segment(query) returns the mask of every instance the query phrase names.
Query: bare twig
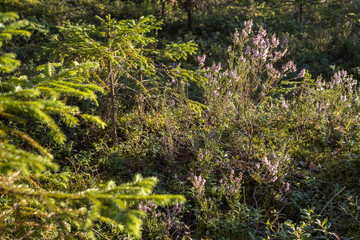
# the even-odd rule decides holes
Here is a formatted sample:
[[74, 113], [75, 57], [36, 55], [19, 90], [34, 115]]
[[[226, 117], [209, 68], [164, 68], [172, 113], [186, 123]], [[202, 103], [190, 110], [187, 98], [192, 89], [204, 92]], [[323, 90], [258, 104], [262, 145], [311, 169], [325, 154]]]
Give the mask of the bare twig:
[[358, 196], [356, 196], [356, 219], [358, 219], [358, 215], [359, 213], [358, 208], [359, 210], [358, 201]]
[[98, 231], [92, 228], [91, 230], [100, 236], [107, 240], [109, 240], [111, 239], [106, 237]]
[[[250, 159], [250, 155], [249, 153], [251, 147], [252, 151], [253, 157], [255, 156], [255, 152], [254, 149], [252, 136], [239, 121], [236, 121], [230, 117], [227, 113], [224, 114], [236, 125], [241, 127], [243, 131], [241, 134], [247, 137], [249, 141], [249, 149], [247, 151], [248, 159]], [[246, 125], [249, 129], [249, 127], [246, 121], [245, 122]]]
[[344, 240], [349, 240], [356, 239], [360, 238], [360, 235], [355, 236], [350, 238], [344, 238]]
[[345, 190], [346, 186], [344, 186], [341, 190], [334, 195], [326, 204], [322, 210], [320, 212], [320, 216], [322, 213], [334, 198], [340, 194], [341, 192]]
[[286, 205], [284, 203], [283, 205], [279, 211], [278, 212], [279, 215], [285, 207]]
[[255, 202], [256, 209], [258, 209], [258, 203], [256, 197], [256, 185], [253, 192], [253, 198]]
[[356, 218], [358, 217], [353, 216], [351, 213], [347, 212], [345, 208], [338, 202], [338, 206], [348, 215], [350, 216], [354, 219], [358, 226], [360, 226], [360, 221]]

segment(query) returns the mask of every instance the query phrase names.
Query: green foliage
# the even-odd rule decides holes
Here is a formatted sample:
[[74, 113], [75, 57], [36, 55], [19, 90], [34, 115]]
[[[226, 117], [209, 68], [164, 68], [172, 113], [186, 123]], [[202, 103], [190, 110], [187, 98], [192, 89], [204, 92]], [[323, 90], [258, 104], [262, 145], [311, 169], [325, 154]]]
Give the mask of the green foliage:
[[74, 18], [78, 20], [83, 19], [91, 18], [97, 14], [101, 14], [105, 10], [106, 6], [109, 2], [108, 0], [102, 1], [89, 0], [71, 1], [62, 2], [57, 0], [33, 0], [29, 1], [17, 0], [2, 0], [2, 4], [0, 7], [0, 11], [3, 12], [14, 11], [20, 13], [23, 17], [28, 18], [36, 18], [39, 20], [46, 20], [51, 24], [55, 24], [66, 19], [70, 18]]
[[[12, 77], [5, 82], [1, 82], [1, 86], [8, 91], [0, 93], [0, 99], [1, 103], [0, 114], [3, 118], [9, 121], [0, 123], [0, 129], [5, 133], [14, 135], [23, 139], [49, 157], [52, 156], [34, 140], [28, 135], [16, 129], [15, 123], [25, 124], [28, 117], [40, 122], [48, 128], [53, 139], [58, 143], [64, 143], [66, 138], [53, 118], [50, 114], [59, 114], [63, 122], [70, 127], [74, 127], [79, 123], [79, 119], [75, 116], [82, 116], [87, 120], [91, 120], [103, 127], [106, 125], [101, 120], [95, 117], [89, 117], [89, 115], [81, 115], [77, 107], [67, 106], [63, 101], [57, 100], [62, 96], [73, 96], [82, 99], [88, 99], [96, 102], [96, 96], [94, 91], [102, 91], [102, 89], [94, 85], [86, 83], [86, 75], [90, 67], [97, 66], [97, 64], [76, 64], [72, 69], [63, 69], [56, 73], [54, 64], [48, 63], [49, 64], [38, 67], [39, 70], [43, 70], [45, 74], [42, 73], [31, 79], [25, 76], [17, 77]], [[10, 122], [14, 122], [7, 126]]]
[[[14, 14], [4, 14], [7, 23], [2, 25], [3, 56], [10, 56], [6, 72], [1, 72], [0, 117], [0, 161], [2, 196], [0, 200], [0, 238], [74, 238], [129, 239], [139, 237], [141, 220], [142, 239], [357, 239], [359, 235], [359, 173], [360, 167], [359, 136], [359, 92], [358, 88], [359, 42], [358, 1], [334, 0], [321, 1], [287, 0], [239, 1], [147, 0], [125, 1], [119, 0], [33, 1], [3, 0], [0, 10], [17, 11], [22, 18], [28, 18], [30, 22], [26, 29], [33, 32], [32, 37], [23, 40], [20, 31], [17, 38], [8, 33], [26, 22], [7, 27], [16, 21]], [[182, 201], [181, 197], [172, 195], [168, 198], [152, 194], [156, 182], [154, 178], [131, 179], [135, 172], [160, 179], [156, 191], [187, 195], [188, 203], [167, 207], [159, 206]], [[96, 114], [111, 122], [111, 132]], [[199, 58], [200, 68], [192, 56], [199, 47]], [[152, 17], [142, 17], [150, 14], [162, 18], [161, 22]], [[23, 62], [21, 66], [13, 53]], [[92, 123], [104, 128], [96, 129]], [[263, 27], [251, 28], [252, 24]]]
[[[141, 234], [140, 229], [142, 221], [140, 220], [145, 214], [141, 211], [137, 210], [134, 206], [142, 201], [150, 200], [155, 203], [162, 206], [179, 202], [186, 200], [176, 195], [151, 195], [153, 189], [157, 182], [157, 178], [143, 178], [137, 175], [132, 182], [125, 184], [117, 185], [111, 181], [95, 188], [91, 188], [84, 191], [72, 194], [55, 191], [46, 191], [38, 186], [36, 190], [35, 188], [19, 183], [25, 181], [19, 177], [19, 173], [16, 173], [7, 178], [2, 177], [0, 192], [19, 198], [12, 200], [14, 205], [4, 205], [2, 210], [6, 210], [6, 216], [2, 222], [2, 234], [5, 236], [11, 236], [18, 237], [25, 233], [18, 231], [13, 232], [11, 229], [20, 227], [31, 232], [25, 235], [34, 237], [43, 235], [56, 236], [59, 238], [65, 238], [78, 235], [83, 232], [89, 237], [94, 237], [92, 229], [94, 222], [99, 221], [106, 223], [121, 230], [125, 230], [138, 238]], [[38, 220], [32, 225], [35, 216]]]
[[161, 21], [157, 21], [153, 16], [139, 18], [139, 21], [129, 20], [124, 20], [118, 21], [107, 15], [105, 19], [97, 17], [100, 22], [100, 26], [86, 24], [78, 25], [74, 25], [69, 22], [65, 22], [65, 27], [58, 27], [63, 39], [54, 39], [56, 53], [66, 60], [73, 59], [79, 59], [83, 61], [96, 61], [100, 63], [99, 69], [100, 75], [98, 79], [101, 85], [110, 89], [110, 75], [115, 75], [115, 80], [114, 84], [120, 85], [119, 79], [126, 78], [134, 80], [142, 88], [144, 83], [138, 77], [139, 71], [141, 72], [144, 82], [148, 77], [151, 84], [156, 71], [154, 63], [154, 57], [157, 61], [166, 59], [175, 60], [186, 59], [188, 55], [194, 54], [197, 46], [191, 42], [179, 44], [173, 43], [165, 47], [165, 49], [157, 49], [154, 47], [157, 41], [154, 37], [148, 36], [150, 32], [160, 30]]
[[[1, 78], [0, 109], [1, 120], [0, 125], [0, 191], [2, 195], [0, 231], [2, 238], [17, 238], [21, 237], [32, 238], [47, 237], [65, 239], [82, 236], [94, 238], [93, 223], [100, 221], [140, 238], [141, 217], [145, 214], [135, 208], [140, 201], [150, 200], [160, 205], [166, 205], [186, 201], [181, 195], [153, 195], [152, 192], [157, 182], [157, 178], [143, 178], [138, 174], [131, 183], [118, 185], [112, 181], [75, 193], [46, 190], [37, 183], [37, 179], [51, 179], [44, 176], [44, 172], [50, 169], [55, 170], [59, 167], [52, 161], [52, 155], [29, 135], [25, 133], [27, 121], [31, 119], [38, 123], [46, 126], [53, 140], [61, 145], [67, 139], [52, 115], [56, 113], [67, 126], [73, 127], [79, 124], [79, 117], [105, 128], [105, 123], [95, 116], [80, 113], [79, 108], [66, 105], [65, 97], [73, 97], [90, 100], [96, 103], [96, 93], [103, 89], [95, 85], [86, 83], [89, 77], [89, 72], [99, 64], [89, 62], [82, 64], [74, 62], [72, 68], [60, 68], [63, 64], [49, 63], [36, 68], [43, 73], [31, 78], [25, 76], [17, 77], [6, 76]], [[20, 137], [43, 154], [38, 155], [25, 150], [21, 150], [11, 136]], [[11, 32], [9, 29], [18, 28], [10, 25], [6, 32], [8, 38], [20, 32]], [[13, 63], [8, 67], [1, 70], [10, 73], [9, 69], [14, 69], [17, 63]], [[17, 17], [16, 15], [4, 14], [4, 19]], [[69, 182], [64, 174], [63, 181]]]
[[[60, 31], [64, 38], [60, 41], [56, 37], [52, 45], [57, 45], [49, 51], [54, 51], [60, 55], [62, 61], [71, 59], [85, 61], [96, 61], [100, 63], [95, 74], [97, 80], [96, 82], [109, 91], [110, 99], [110, 113], [112, 125], [112, 140], [114, 145], [117, 145], [116, 108], [116, 101], [115, 96], [120, 89], [128, 89], [148, 95], [149, 95], [149, 88], [159, 84], [155, 81], [158, 78], [155, 66], [155, 59], [168, 59], [173, 60], [186, 59], [189, 54], [193, 54], [196, 48], [194, 44], [190, 42], [186, 44], [168, 44], [164, 50], [158, 50], [153, 46], [158, 41], [153, 37], [147, 35], [152, 31], [160, 29], [161, 22], [152, 17], [142, 17], [137, 22], [133, 20], [126, 20], [118, 21], [107, 15], [104, 19], [97, 17], [100, 22], [100, 26], [90, 25], [91, 24], [74, 25], [67, 21], [65, 27], [59, 27]], [[185, 72], [176, 67], [176, 74], [171, 74], [172, 71], [164, 72], [168, 75], [179, 75]]]
[[[12, 12], [5, 13], [0, 13], [0, 49], [3, 45], [3, 42], [11, 40], [13, 35], [30, 36], [30, 32], [20, 29], [28, 25], [28, 21], [15, 21], [20, 17], [16, 13]], [[16, 55], [12, 53], [1, 53], [0, 60], [0, 72], [12, 72], [20, 65], [20, 61], [16, 60]], [[11, 22], [9, 25], [5, 23]]]

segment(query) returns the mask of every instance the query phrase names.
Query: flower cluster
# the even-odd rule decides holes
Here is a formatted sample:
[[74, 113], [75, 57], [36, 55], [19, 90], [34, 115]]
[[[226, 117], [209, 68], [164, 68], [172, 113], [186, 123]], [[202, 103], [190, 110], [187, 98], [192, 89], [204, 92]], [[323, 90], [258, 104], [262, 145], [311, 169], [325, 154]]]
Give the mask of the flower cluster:
[[291, 61], [287, 62], [283, 67], [282, 65], [282, 68], [284, 72], [289, 71], [294, 72], [296, 71], [296, 67], [294, 63], [292, 62], [294, 61], [289, 60]]
[[[267, 157], [263, 152], [259, 157], [259, 158], [261, 162], [256, 163], [255, 166], [256, 171], [257, 169], [259, 179], [263, 181], [271, 182], [275, 182], [278, 178], [281, 172], [283, 172], [282, 169], [288, 161], [289, 160], [288, 155], [285, 154], [285, 155], [281, 157], [276, 155], [274, 152], [270, 152], [270, 153]], [[265, 176], [262, 176], [264, 171], [266, 172]]]
[[267, 73], [269, 77], [275, 79], [279, 79], [281, 77], [281, 73], [276, 69], [274, 67], [272, 63], [269, 63], [265, 65], [267, 70]]
[[[237, 73], [246, 82], [240, 86], [244, 86], [248, 89], [243, 89], [247, 96], [253, 96], [260, 93], [260, 99], [267, 95], [273, 87], [277, 86], [280, 81], [291, 73], [295, 73], [297, 69], [293, 61], [289, 61], [279, 69], [275, 67], [277, 62], [287, 54], [287, 40], [285, 39], [281, 45], [280, 41], [276, 34], [269, 36], [266, 30], [262, 27], [259, 28], [253, 37], [250, 37], [252, 33], [253, 22], [250, 20], [245, 22], [244, 23], [244, 28], [242, 31], [242, 37], [239, 41], [239, 33], [235, 31], [233, 42], [235, 45], [233, 50], [235, 59], [239, 60], [237, 64], [241, 63], [245, 66], [239, 66]], [[302, 78], [305, 76], [306, 70], [302, 69], [295, 78]], [[237, 46], [240, 51], [236, 52]]]
[[323, 78], [318, 78], [316, 82], [317, 89], [318, 91], [322, 91], [326, 89], [332, 89], [338, 87], [345, 86], [347, 90], [350, 95], [354, 92], [354, 86], [356, 87], [358, 82], [350, 76], [348, 74], [345, 70], [341, 70], [334, 73], [334, 75], [332, 78], [331, 82], [326, 83], [326, 82], [321, 79]]
[[[233, 89], [239, 79], [239, 77], [236, 70], [229, 71], [227, 68], [225, 71], [221, 71], [222, 65], [220, 61], [219, 63], [215, 64], [215, 63], [210, 67], [204, 68], [204, 77], [208, 80], [207, 83], [206, 89], [210, 90], [210, 95], [213, 97], [218, 97], [218, 96], [222, 97], [225, 94], [230, 95], [234, 92], [230, 89]], [[205, 58], [204, 54], [203, 57], [197, 57], [199, 62], [201, 66]]]
[[206, 54], [201, 55], [203, 56], [198, 56], [197, 59], [200, 65], [200, 67], [203, 67], [205, 65], [206, 55]]
[[[209, 105], [213, 104], [218, 105], [223, 105], [217, 109], [230, 106], [234, 97], [240, 97], [237, 99], [243, 99], [246, 104], [248, 99], [254, 99], [260, 101], [271, 92], [273, 87], [276, 87], [281, 80], [289, 74], [297, 71], [296, 67], [293, 61], [288, 61], [282, 68], [276, 69], [276, 63], [287, 53], [287, 48], [282, 49], [279, 38], [274, 34], [270, 36], [264, 28], [260, 27], [253, 37], [253, 23], [250, 19], [249, 21], [244, 22], [244, 29], [239, 33], [237, 29], [234, 34], [233, 42], [234, 46], [229, 46], [229, 63], [224, 68], [221, 63], [214, 64], [210, 67], [204, 67], [206, 55], [198, 56], [198, 61], [205, 80], [204, 88], [205, 92], [204, 95]], [[301, 78], [305, 76], [306, 70], [302, 69], [295, 78]]]
[[[282, 72], [274, 68], [274, 63], [283, 57], [284, 57], [287, 52], [287, 48], [282, 50], [280, 46], [280, 41], [275, 34], [268, 38], [267, 36], [267, 32], [264, 28], [260, 27], [255, 37], [251, 39], [247, 44], [245, 41], [244, 45], [247, 45], [245, 52], [245, 56], [247, 56], [248, 60], [251, 61], [254, 67], [265, 65], [265, 70], [270, 78], [277, 79], [287, 76], [288, 73], [296, 72], [296, 67], [292, 60], [288, 62], [282, 67]], [[242, 32], [244, 36], [249, 36], [251, 28], [247, 27]], [[299, 79], [300, 78], [304, 77], [306, 70], [302, 69], [298, 75]], [[281, 45], [286, 45], [286, 40], [285, 42]], [[244, 23], [245, 26], [249, 25], [246, 21], [247, 24]], [[240, 56], [240, 58], [244, 58], [244, 56]]]
[[285, 99], [282, 99], [281, 106], [286, 109], [288, 109], [290, 105], [291, 104], [287, 103]]
[[164, 215], [165, 219], [164, 223], [166, 224], [167, 228], [167, 230], [170, 230], [176, 223], [176, 219], [177, 215], [178, 215], [182, 212], [183, 208], [183, 204], [180, 203], [175, 205], [174, 206], [171, 210], [167, 209], [167, 212], [165, 216]]
[[224, 176], [219, 180], [219, 184], [218, 185], [213, 187], [213, 194], [217, 196], [221, 199], [224, 197], [229, 205], [229, 206], [234, 207], [237, 205], [240, 200], [242, 195], [242, 191], [243, 177], [242, 173], [240, 172], [236, 175], [234, 170], [231, 170], [230, 174]]
[[152, 212], [159, 207], [154, 203], [149, 200], [149, 202], [148, 200], [145, 204], [142, 202], [140, 202], [138, 206], [138, 210], [146, 212]]
[[[232, 169], [228, 178], [223, 178], [219, 180], [220, 187], [225, 189], [226, 193], [226, 195], [230, 196], [240, 193], [242, 184], [242, 175], [240, 172], [237, 177], [236, 175], [235, 177], [235, 171], [233, 170]], [[214, 189], [212, 190], [218, 190], [216, 189], [218, 188]]]
[[201, 177], [202, 176], [193, 176], [192, 179], [193, 188], [192, 188], [195, 193], [197, 193], [198, 198], [202, 198], [204, 196], [205, 192], [205, 186], [206, 180]]
[[264, 164], [268, 171], [270, 176], [271, 176], [270, 182], [275, 182], [277, 179], [278, 178], [277, 175], [279, 171], [279, 162], [277, 161], [275, 161], [275, 163], [272, 162], [265, 156], [261, 158], [262, 163]]
[[237, 29], [236, 29], [234, 34], [233, 43], [235, 44], [239, 43], [239, 33]]
[[279, 193], [274, 196], [275, 200], [279, 201], [280, 202], [284, 202], [284, 199], [286, 202], [286, 195], [292, 191], [291, 187], [291, 183], [286, 181], [284, 183], [283, 181], [280, 187], [277, 192]]
[[[353, 104], [358, 105], [360, 104], [359, 97], [360, 93], [360, 89], [357, 89], [358, 85], [357, 80], [353, 79], [351, 75], [350, 77], [347, 72], [343, 70], [335, 72], [330, 82], [325, 82], [320, 76], [317, 80], [315, 84], [315, 91], [319, 93], [319, 92], [323, 92], [330, 91], [332, 95], [332, 98], [337, 97], [337, 103], [343, 103], [345, 107], [352, 108]], [[327, 96], [322, 94], [322, 97], [317, 99], [316, 106], [318, 111], [323, 111], [327, 110], [333, 105], [329, 103]], [[312, 103], [315, 101], [313, 99]]]
[[306, 73], [306, 69], [304, 68], [299, 72], [298, 77], [299, 78], [303, 78], [304, 77]]
[[244, 29], [242, 30], [242, 34], [244, 37], [248, 37], [250, 34], [252, 30], [253, 22], [252, 20], [247, 20], [249, 21], [245, 21], [244, 24]]

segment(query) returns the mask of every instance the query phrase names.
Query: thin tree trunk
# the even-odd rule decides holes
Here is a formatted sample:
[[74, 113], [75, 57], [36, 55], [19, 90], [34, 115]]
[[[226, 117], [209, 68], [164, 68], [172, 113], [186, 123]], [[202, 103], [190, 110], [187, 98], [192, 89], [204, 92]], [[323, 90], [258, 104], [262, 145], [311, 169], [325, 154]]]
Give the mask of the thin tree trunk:
[[[112, 64], [111, 59], [108, 59], [108, 74], [110, 74], [110, 103], [111, 111], [110, 116], [111, 114], [112, 134], [112, 141], [114, 146], [117, 146], [118, 144], [117, 136], [116, 121], [116, 117], [115, 98], [115, 78], [116, 74], [114, 73]], [[107, 34], [107, 43], [110, 50], [110, 45], [109, 47], [111, 36], [110, 34], [111, 30], [109, 26], [108, 25]]]
[[116, 146], [118, 145], [117, 136], [116, 121], [116, 117], [115, 98], [115, 90], [114, 81], [115, 75], [112, 71], [112, 64], [110, 60], [109, 62], [109, 74], [111, 74], [110, 77], [110, 84], [111, 92], [110, 90], [111, 104], [111, 112], [112, 130], [112, 137], [113, 145]]
[[299, 22], [302, 23], [303, 21], [303, 3], [300, 3], [299, 6]]
[[141, 69], [138, 76], [139, 76], [139, 82], [142, 83], [143, 75], [143, 73]]
[[161, 17], [164, 18], [165, 14], [166, 0], [162, 0], [161, 3]]
[[192, 26], [192, 0], [187, 0], [186, 8], [187, 14], [187, 26], [188, 30], [191, 30]]

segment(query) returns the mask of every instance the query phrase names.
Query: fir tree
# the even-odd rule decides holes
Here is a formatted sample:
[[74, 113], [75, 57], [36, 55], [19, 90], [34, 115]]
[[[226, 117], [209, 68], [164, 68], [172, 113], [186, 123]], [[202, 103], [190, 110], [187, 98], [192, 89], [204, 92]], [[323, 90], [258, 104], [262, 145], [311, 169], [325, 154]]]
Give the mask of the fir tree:
[[[131, 87], [121, 82], [121, 79], [128, 79], [134, 83], [138, 90], [132, 89], [139, 92], [148, 93], [148, 86], [156, 85], [155, 81], [157, 72], [154, 59], [158, 59], [174, 61], [185, 59], [190, 55], [195, 53], [196, 45], [190, 42], [186, 43], [172, 43], [167, 45], [161, 49], [155, 48], [157, 41], [154, 37], [147, 36], [150, 32], [160, 30], [161, 21], [157, 21], [153, 16], [143, 17], [138, 21], [130, 20], [125, 20], [117, 21], [108, 14], [105, 18], [97, 17], [100, 22], [99, 26], [88, 24], [73, 24], [69, 22], [65, 22], [65, 26], [59, 28], [62, 37], [54, 36], [53, 42], [48, 49], [51, 55], [60, 56], [60, 61], [95, 61], [100, 63], [96, 73], [97, 84], [105, 88], [110, 97], [110, 113], [112, 132], [112, 140], [114, 145], [117, 145], [116, 110], [116, 94], [121, 85], [124, 89]], [[179, 75], [185, 71], [180, 68], [176, 68], [175, 75]]]
[[[91, 62], [80, 64], [74, 61], [71, 67], [65, 68], [59, 63], [48, 63], [37, 68], [41, 73], [37, 76], [32, 78], [25, 76], [16, 77], [8, 74], [21, 64], [12, 53], [1, 53], [0, 60], [0, 68], [3, 73], [0, 79], [0, 179], [0, 238], [47, 238], [70, 239], [76, 237], [94, 237], [93, 223], [99, 221], [109, 224], [136, 237], [140, 237], [141, 218], [145, 214], [135, 207], [142, 201], [150, 200], [160, 205], [165, 205], [185, 200], [182, 196], [174, 195], [153, 195], [152, 191], [157, 182], [156, 178], [143, 178], [137, 175], [131, 183], [117, 185], [112, 181], [84, 191], [75, 193], [48, 190], [39, 185], [39, 179], [45, 179], [49, 181], [55, 181], [49, 171], [54, 172], [59, 167], [54, 162], [50, 151], [42, 146], [25, 131], [30, 120], [43, 125], [48, 128], [53, 140], [60, 145], [67, 139], [54, 119], [55, 114], [67, 125], [73, 127], [79, 124], [79, 118], [89, 121], [101, 127], [106, 125], [101, 119], [94, 116], [81, 113], [77, 106], [68, 106], [63, 100], [63, 96], [71, 96], [96, 102], [96, 91], [103, 91], [100, 87], [86, 82], [90, 71], [99, 65]], [[14, 13], [1, 13], [0, 45], [6, 40], [10, 40], [14, 34], [29, 36], [28, 32], [18, 29], [24, 26], [25, 22], [17, 21], [18, 15]], [[22, 148], [18, 143], [20, 138], [25, 140], [36, 152], [28, 148]], [[62, 182], [66, 183], [71, 176], [62, 173]], [[13, 23], [5, 26], [5, 21]]]

